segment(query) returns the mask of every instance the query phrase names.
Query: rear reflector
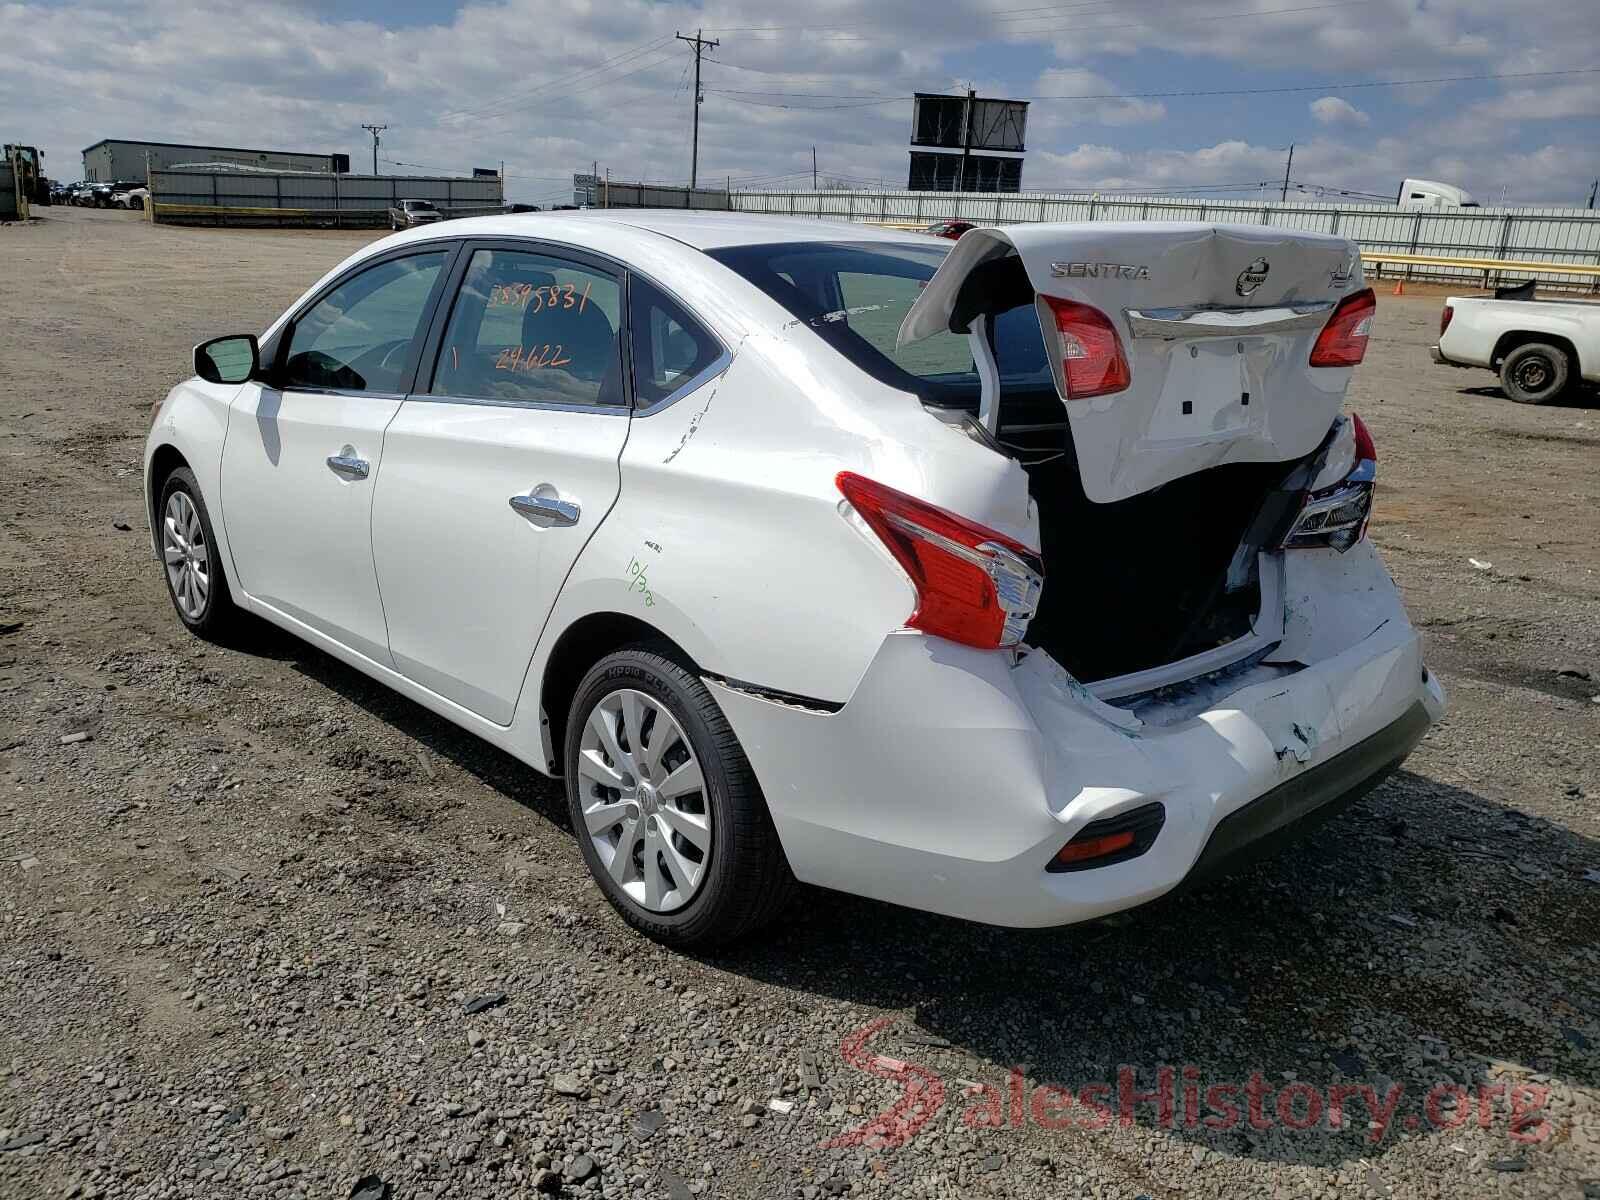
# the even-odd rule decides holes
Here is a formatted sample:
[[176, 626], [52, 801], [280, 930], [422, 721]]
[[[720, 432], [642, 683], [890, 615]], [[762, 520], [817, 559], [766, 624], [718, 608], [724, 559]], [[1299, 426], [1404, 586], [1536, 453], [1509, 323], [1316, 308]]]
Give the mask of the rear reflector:
[[1375, 295], [1370, 287], [1342, 299], [1318, 338], [1310, 355], [1309, 365], [1315, 367], [1345, 367], [1357, 365], [1363, 360], [1376, 308]]
[[1052, 296], [1043, 296], [1054, 318], [1066, 391], [1068, 399], [1078, 399], [1119, 392], [1129, 387], [1131, 380], [1130, 367], [1116, 330], [1105, 314], [1090, 306]]
[[917, 607], [906, 623], [925, 632], [986, 650], [1019, 644], [1038, 604], [1044, 581], [1039, 553], [997, 532], [852, 472], [840, 472], [835, 479], [840, 492], [908, 574], [917, 593]]
[[1089, 822], [1059, 851], [1046, 867], [1047, 871], [1054, 873], [1084, 870], [1123, 862], [1143, 854], [1152, 846], [1164, 823], [1166, 810], [1161, 802], [1152, 802], [1126, 812]]

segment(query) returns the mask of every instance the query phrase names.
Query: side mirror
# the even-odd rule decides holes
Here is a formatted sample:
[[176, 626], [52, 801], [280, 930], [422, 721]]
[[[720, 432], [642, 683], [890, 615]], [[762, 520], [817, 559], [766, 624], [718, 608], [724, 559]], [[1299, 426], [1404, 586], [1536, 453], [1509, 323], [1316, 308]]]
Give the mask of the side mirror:
[[259, 350], [256, 335], [230, 335], [209, 340], [196, 346], [193, 352], [195, 373], [206, 382], [224, 384], [241, 384], [259, 375]]

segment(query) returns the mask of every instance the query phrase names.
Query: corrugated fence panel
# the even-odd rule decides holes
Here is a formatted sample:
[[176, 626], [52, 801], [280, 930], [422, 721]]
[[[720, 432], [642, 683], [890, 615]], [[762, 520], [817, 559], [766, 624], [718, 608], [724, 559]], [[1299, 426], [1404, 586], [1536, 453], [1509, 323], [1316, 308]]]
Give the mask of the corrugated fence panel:
[[503, 207], [503, 182], [498, 178], [463, 178], [440, 176], [372, 176], [238, 171], [154, 171], [150, 175], [152, 195], [158, 204], [227, 208], [313, 210], [326, 213], [352, 213], [357, 224], [382, 224], [391, 205], [398, 199], [428, 199], [448, 211], [459, 209], [465, 213]]
[[[1353, 204], [1330, 199], [1289, 201], [1203, 199], [1188, 197], [1024, 193], [1006, 194], [890, 191], [734, 192], [729, 206], [738, 211], [780, 213], [899, 224], [929, 223], [942, 218], [958, 218], [984, 224], [1048, 221], [1195, 221], [1257, 225], [1336, 234], [1356, 241], [1371, 264], [1379, 263], [1384, 252], [1433, 257], [1516, 260], [1551, 263], [1551, 270], [1503, 272], [1507, 276], [1600, 289], [1593, 278], [1561, 272], [1560, 263], [1600, 265], [1600, 211], [1554, 208], [1482, 208], [1459, 210], [1402, 210], [1391, 204]], [[1502, 272], [1472, 268], [1388, 264], [1383, 275], [1458, 279], [1486, 286], [1501, 282]]]

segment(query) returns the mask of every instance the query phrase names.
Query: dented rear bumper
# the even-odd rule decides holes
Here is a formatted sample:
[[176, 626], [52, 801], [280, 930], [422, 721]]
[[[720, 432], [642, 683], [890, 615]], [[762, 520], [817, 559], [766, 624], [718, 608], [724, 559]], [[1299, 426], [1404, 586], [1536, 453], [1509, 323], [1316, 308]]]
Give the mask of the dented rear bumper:
[[[1043, 926], [1081, 921], [1148, 902], [1302, 827], [1365, 791], [1402, 760], [1444, 708], [1443, 690], [1422, 665], [1420, 640], [1375, 554], [1367, 547], [1353, 560], [1322, 552], [1291, 580], [1291, 604], [1284, 645], [1299, 661], [1265, 662], [1192, 685], [1181, 699], [1119, 708], [1102, 702], [1041, 652], [1020, 662], [907, 631], [889, 636], [850, 701], [837, 713], [809, 711], [710, 682], [760, 779], [792, 869], [805, 882], [1001, 926]], [[1064, 873], [1047, 869], [1061, 847], [1087, 825], [1154, 803], [1163, 805], [1165, 820], [1150, 849], [1126, 861]]]

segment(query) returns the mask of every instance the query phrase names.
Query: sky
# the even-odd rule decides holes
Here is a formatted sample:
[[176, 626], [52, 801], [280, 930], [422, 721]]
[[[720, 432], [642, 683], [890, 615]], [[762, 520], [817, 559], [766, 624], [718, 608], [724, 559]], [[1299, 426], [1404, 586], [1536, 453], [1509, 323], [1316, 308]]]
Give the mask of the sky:
[[[1461, 184], [1485, 204], [1584, 205], [1600, 164], [1600, 0], [1067, 0], [1049, 5], [1025, 0], [713, 1], [701, 5], [630, 0], [260, 0], [247, 4], [178, 0], [0, 3], [0, 134], [44, 149], [46, 174], [70, 181], [82, 177], [81, 149], [105, 137], [348, 153], [356, 170], [370, 169], [372, 148], [362, 123], [386, 123], [378, 168], [385, 173], [462, 172], [505, 164], [508, 199], [541, 204], [571, 200], [571, 175], [596, 163], [614, 179], [687, 183], [690, 168], [693, 56], [679, 32], [718, 40], [704, 55], [699, 181], [752, 188], [810, 187], [813, 146], [821, 179], [845, 186], [905, 186], [914, 91], [1030, 99], [1023, 190], [1140, 190], [1244, 196], [1277, 194], [1291, 142], [1295, 196], [1332, 188], [1392, 198], [1406, 175]], [[1354, 86], [1447, 79], [1408, 86]]]

